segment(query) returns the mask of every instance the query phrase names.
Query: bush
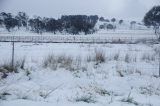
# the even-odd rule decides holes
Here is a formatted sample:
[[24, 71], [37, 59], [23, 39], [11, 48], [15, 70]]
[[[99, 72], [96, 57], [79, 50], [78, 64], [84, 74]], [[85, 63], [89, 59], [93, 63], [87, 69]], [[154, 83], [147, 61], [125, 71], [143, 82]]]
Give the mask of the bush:
[[111, 30], [116, 28], [114, 25], [110, 24], [108, 24], [107, 27], [107, 29], [111, 29]]
[[105, 26], [104, 25], [100, 25], [99, 28], [100, 29], [105, 29]]

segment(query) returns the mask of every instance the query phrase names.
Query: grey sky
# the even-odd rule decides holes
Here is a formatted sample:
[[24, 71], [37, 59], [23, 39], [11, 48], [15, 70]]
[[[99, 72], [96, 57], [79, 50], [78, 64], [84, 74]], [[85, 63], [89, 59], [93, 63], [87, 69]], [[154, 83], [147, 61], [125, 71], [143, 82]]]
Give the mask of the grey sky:
[[56, 18], [62, 16], [60, 15], [79, 14], [94, 15], [96, 14], [100, 16], [105, 16], [103, 17], [110, 18], [115, 17], [121, 19], [121, 18], [128, 19], [142, 19], [144, 15], [149, 9], [155, 5], [156, 5], [160, 4], [160, 0], [0, 0], [0, 11], [4, 11], [9, 12], [16, 14], [18, 11], [22, 11], [26, 12], [30, 15], [37, 15], [50, 17], [54, 17]]

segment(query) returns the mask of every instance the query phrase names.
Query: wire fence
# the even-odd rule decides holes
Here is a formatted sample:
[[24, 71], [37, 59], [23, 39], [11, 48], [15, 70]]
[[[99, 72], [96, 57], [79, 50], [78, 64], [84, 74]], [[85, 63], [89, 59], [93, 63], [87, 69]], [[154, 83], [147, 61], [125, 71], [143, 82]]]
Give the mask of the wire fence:
[[157, 37], [108, 37], [102, 36], [104, 37], [98, 36], [79, 36], [75, 35], [75, 36], [68, 35], [62, 36], [63, 35], [59, 36], [0, 36], [0, 42], [29, 42], [46, 43], [134, 43], [132, 44], [137, 43], [159, 43], [156, 38]]

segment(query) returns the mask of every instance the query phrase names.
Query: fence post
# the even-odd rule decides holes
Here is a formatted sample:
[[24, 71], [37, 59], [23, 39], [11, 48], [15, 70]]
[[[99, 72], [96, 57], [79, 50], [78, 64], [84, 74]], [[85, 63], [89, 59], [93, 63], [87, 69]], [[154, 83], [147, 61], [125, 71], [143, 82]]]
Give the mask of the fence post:
[[159, 78], [160, 76], [160, 49], [159, 51]]
[[[13, 41], [12, 41], [12, 71], [14, 72], [15, 70], [14, 70], [14, 39], [13, 39]], [[14, 37], [13, 37], [14, 38]]]

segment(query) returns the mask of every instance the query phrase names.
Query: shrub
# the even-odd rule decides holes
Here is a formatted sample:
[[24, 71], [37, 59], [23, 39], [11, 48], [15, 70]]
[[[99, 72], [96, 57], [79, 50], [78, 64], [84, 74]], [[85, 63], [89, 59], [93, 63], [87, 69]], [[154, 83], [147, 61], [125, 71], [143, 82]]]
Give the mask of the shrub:
[[112, 25], [113, 24], [108, 24], [107, 27], [107, 29], [111, 30], [116, 29], [116, 26]]
[[104, 25], [100, 25], [99, 28], [100, 29], [105, 29], [105, 26]]

